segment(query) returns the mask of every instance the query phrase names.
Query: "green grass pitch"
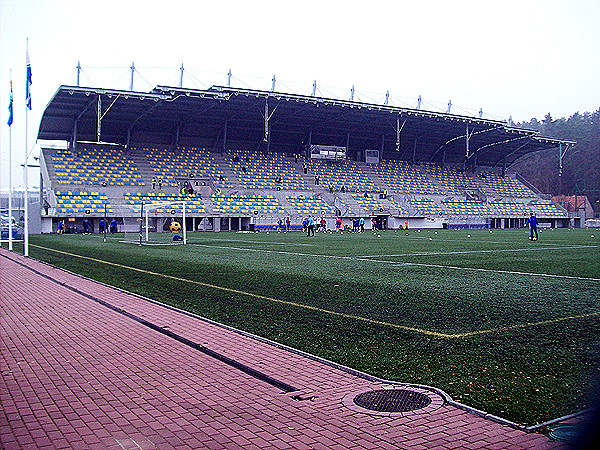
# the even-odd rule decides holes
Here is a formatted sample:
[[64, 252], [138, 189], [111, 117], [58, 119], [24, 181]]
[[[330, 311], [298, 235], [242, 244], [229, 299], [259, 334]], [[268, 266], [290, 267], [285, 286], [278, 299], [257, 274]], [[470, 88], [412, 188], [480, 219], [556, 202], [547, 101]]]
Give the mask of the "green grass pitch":
[[188, 233], [189, 246], [140, 246], [121, 243], [122, 235], [109, 235], [105, 244], [99, 235], [31, 235], [31, 256], [116, 286], [126, 289], [386, 379], [436, 386], [450, 394], [455, 400], [522, 424], [533, 425], [585, 408], [598, 370], [600, 315], [600, 232], [596, 230], [543, 230], [538, 241], [528, 241], [528, 230], [414, 230], [356, 234], [319, 233], [310, 238], [301, 233]]

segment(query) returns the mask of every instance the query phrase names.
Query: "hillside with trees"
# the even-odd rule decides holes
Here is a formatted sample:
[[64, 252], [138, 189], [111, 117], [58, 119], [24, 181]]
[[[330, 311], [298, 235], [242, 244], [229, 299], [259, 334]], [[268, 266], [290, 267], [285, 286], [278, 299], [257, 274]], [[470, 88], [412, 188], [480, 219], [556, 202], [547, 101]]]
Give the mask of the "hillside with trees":
[[600, 109], [592, 113], [586, 112], [582, 114], [578, 112], [567, 118], [553, 119], [549, 112], [542, 121], [532, 118], [529, 122], [517, 123], [518, 127], [539, 131], [544, 136], [577, 141], [576, 145], [568, 150], [563, 159], [563, 168], [562, 181], [559, 176], [559, 153], [558, 149], [537, 152], [526, 155], [516, 161], [509, 169], [516, 171], [544, 193], [555, 195], [587, 195], [594, 207], [596, 213], [600, 212]]

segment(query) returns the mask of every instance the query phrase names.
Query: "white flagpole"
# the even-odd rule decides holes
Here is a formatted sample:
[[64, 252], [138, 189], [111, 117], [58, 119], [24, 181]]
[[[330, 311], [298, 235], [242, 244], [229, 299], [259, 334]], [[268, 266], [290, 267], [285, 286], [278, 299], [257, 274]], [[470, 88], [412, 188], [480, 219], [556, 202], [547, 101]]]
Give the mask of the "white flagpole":
[[24, 256], [27, 257], [29, 256], [28, 227], [28, 157], [28, 150], [27, 142], [28, 124], [27, 109], [26, 107], [25, 118], [25, 153], [24, 176], [24, 227], [23, 231], [24, 245]]
[[9, 185], [8, 208], [9, 232], [8, 242], [9, 246], [9, 251], [13, 251], [13, 236], [12, 213], [12, 175], [11, 177], [12, 169], [12, 127], [9, 127]]
[[[9, 169], [9, 181], [8, 204], [8, 213], [9, 227], [8, 232], [9, 234], [8, 239], [9, 251], [13, 251], [13, 236], [12, 213], [12, 148], [12, 122], [9, 126], [9, 161], [8, 165]], [[14, 108], [12, 94], [12, 68], [10, 71], [11, 95], [11, 115]]]
[[26, 99], [25, 120], [25, 153], [24, 176], [24, 227], [23, 231], [24, 245], [24, 256], [29, 257], [28, 220], [28, 111], [31, 105], [30, 100], [31, 95], [29, 85], [29, 68], [30, 64], [28, 52], [28, 39], [27, 37], [26, 52], [26, 61], [27, 73], [26, 82], [27, 86], [26, 89], [27, 95]]

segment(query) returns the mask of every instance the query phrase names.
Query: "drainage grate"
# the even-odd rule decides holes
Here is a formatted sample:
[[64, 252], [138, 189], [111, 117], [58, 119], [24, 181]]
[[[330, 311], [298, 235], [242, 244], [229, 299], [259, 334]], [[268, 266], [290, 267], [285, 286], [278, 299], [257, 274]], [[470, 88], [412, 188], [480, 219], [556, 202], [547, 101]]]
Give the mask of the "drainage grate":
[[396, 389], [392, 390], [378, 390], [362, 393], [354, 398], [354, 403], [360, 407], [375, 411], [386, 412], [402, 412], [411, 411], [423, 408], [427, 406], [431, 403], [431, 399], [426, 394], [404, 389]]

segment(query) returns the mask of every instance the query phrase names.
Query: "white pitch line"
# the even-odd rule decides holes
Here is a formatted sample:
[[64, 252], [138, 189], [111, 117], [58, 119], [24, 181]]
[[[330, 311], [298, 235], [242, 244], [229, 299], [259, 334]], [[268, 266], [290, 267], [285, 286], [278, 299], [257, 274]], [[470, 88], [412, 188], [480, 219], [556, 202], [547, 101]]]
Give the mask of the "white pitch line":
[[[473, 238], [468, 238], [468, 241], [471, 242], [486, 244], [486, 245], [497, 244], [501, 245], [507, 243], [504, 241], [498, 241], [484, 240]], [[414, 239], [427, 240], [431, 237], [435, 238], [435, 234], [428, 233], [424, 235], [406, 235], [408, 239]], [[557, 247], [562, 245], [559, 243], [550, 243], [546, 242], [544, 245], [549, 246], [555, 246]], [[382, 235], [383, 238], [386, 235]]]
[[219, 249], [245, 251], [253, 252], [272, 253], [307, 257], [340, 259], [354, 261], [361, 261], [375, 263], [381, 263], [390, 265], [405, 266], [412, 266], [447, 269], [467, 271], [488, 272], [498, 274], [506, 274], [541, 277], [587, 281], [600, 281], [600, 278], [582, 277], [563, 275], [501, 270], [496, 270], [479, 268], [441, 265], [420, 263], [380, 260], [362, 257], [344, 256], [314, 254], [295, 252], [271, 250], [259, 249], [252, 249], [237, 247], [219, 246], [215, 246], [203, 244], [190, 244], [192, 245]]
[[532, 247], [528, 248], [506, 249], [475, 250], [464, 251], [442, 252], [409, 253], [399, 254], [371, 255], [367, 255], [361, 256], [362, 258], [395, 257], [424, 256], [435, 255], [471, 254], [469, 253], [491, 253], [514, 252], [530, 251], [551, 250], [576, 249], [587, 248], [598, 248], [598, 245], [581, 245], [579, 246], [553, 247]]
[[[253, 252], [272, 253], [286, 255], [302, 256], [320, 258], [348, 259], [352, 260], [356, 260], [358, 258], [347, 256], [341, 256], [329, 255], [315, 254], [285, 251], [274, 250], [258, 249], [245, 248], [241, 247], [219, 246], [210, 245], [204, 244], [194, 243], [190, 245], [219, 249], [234, 250]], [[366, 261], [373, 261], [364, 259]]]
[[431, 264], [418, 263], [385, 261], [369, 259], [364, 259], [364, 261], [382, 262], [394, 265], [405, 266], [415, 266], [437, 268], [469, 271], [490, 272], [500, 274], [508, 274], [528, 276], [552, 278], [559, 278], [576, 280], [587, 281], [600, 281], [600, 278], [583, 277], [563, 275], [540, 273], [535, 273], [515, 271], [500, 270], [496, 270], [470, 267], [450, 266]]
[[[302, 246], [315, 247], [315, 244], [305, 243], [294, 243], [284, 242], [262, 241], [239, 240], [231, 239], [210, 239], [202, 241], [204, 242], [210, 241], [211, 242], [241, 242], [251, 244], [271, 244], [276, 245], [297, 246]], [[191, 242], [195, 244], [197, 242]]]

